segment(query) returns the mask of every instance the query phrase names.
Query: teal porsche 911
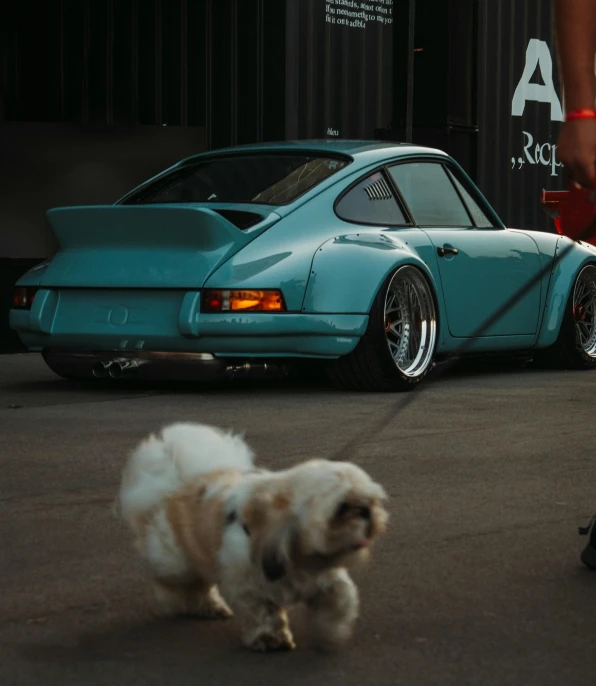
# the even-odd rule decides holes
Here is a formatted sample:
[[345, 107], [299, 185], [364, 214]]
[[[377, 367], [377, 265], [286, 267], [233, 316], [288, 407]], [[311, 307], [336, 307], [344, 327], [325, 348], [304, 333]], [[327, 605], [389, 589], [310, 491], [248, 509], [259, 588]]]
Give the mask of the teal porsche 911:
[[[407, 391], [421, 382], [436, 361], [464, 350], [469, 353], [528, 352], [578, 368], [596, 367], [596, 247], [558, 234], [507, 228], [461, 167], [445, 152], [413, 145], [359, 141], [324, 140], [243, 146], [205, 153], [181, 161], [109, 206], [64, 207], [48, 210], [47, 217], [60, 247], [54, 257], [26, 273], [16, 284], [9, 321], [29, 350], [41, 352], [50, 369], [63, 377], [208, 379], [286, 368], [300, 359], [321, 362], [332, 380], [341, 388], [376, 391]], [[507, 304], [501, 316], [490, 318]]]

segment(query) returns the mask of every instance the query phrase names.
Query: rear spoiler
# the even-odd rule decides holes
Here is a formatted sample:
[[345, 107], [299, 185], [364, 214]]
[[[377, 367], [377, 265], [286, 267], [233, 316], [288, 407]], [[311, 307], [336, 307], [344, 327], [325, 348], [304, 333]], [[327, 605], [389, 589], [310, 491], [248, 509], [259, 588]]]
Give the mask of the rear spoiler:
[[[582, 240], [596, 245], [596, 189], [578, 188], [574, 183], [570, 182], [568, 191], [552, 191], [542, 190], [540, 201], [542, 207], [546, 214], [553, 219], [556, 231], [576, 241], [580, 236]], [[586, 229], [594, 222], [594, 227], [586, 233]]]

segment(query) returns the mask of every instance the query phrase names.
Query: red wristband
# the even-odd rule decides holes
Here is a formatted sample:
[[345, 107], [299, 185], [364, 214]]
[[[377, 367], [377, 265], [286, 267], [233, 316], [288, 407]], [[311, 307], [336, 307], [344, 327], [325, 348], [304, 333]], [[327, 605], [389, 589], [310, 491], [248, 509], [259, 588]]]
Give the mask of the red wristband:
[[565, 120], [567, 121], [579, 119], [596, 119], [596, 109], [578, 109], [576, 110], [572, 110], [567, 112], [565, 116]]

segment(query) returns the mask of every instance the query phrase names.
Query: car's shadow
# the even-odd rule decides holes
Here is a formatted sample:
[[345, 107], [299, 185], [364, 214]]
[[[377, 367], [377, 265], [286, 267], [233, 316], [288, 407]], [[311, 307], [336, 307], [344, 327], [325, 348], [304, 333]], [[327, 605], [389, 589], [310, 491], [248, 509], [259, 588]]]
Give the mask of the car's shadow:
[[1, 390], [5, 392], [38, 393], [61, 391], [66, 393], [71, 392], [95, 394], [99, 392], [118, 395], [158, 393], [195, 393], [199, 392], [222, 393], [231, 391], [252, 393], [257, 390], [300, 391], [311, 391], [320, 390], [333, 391], [334, 389], [324, 372], [318, 365], [303, 365], [291, 370], [288, 376], [265, 378], [249, 378], [223, 379], [214, 381], [182, 380], [158, 380], [129, 377], [122, 379], [94, 379], [90, 378], [66, 379], [52, 374], [41, 379], [29, 379], [21, 381], [12, 381], [2, 385]]
[[[4, 392], [45, 394], [50, 392], [69, 393], [74, 392], [92, 397], [100, 392], [108, 396], [130, 396], [154, 394], [188, 394], [205, 393], [216, 395], [232, 392], [236, 394], [252, 394], [263, 391], [281, 393], [333, 393], [344, 394], [351, 391], [337, 390], [320, 367], [305, 365], [285, 378], [277, 379], [226, 379], [219, 381], [202, 382], [193, 380], [107, 379], [91, 379], [69, 380], [57, 377], [8, 383], [1, 388]], [[490, 379], [500, 375], [533, 376], [547, 371], [552, 374], [565, 373], [565, 370], [547, 369], [530, 362], [506, 359], [463, 358], [440, 363], [429, 373], [422, 386], [447, 380], [478, 378]]]

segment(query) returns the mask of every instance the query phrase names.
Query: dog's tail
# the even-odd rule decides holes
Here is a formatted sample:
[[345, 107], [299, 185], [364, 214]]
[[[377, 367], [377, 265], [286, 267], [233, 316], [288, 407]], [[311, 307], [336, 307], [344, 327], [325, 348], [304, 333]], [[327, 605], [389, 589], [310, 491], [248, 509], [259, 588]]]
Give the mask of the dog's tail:
[[148, 511], [163, 499], [165, 495], [175, 491], [200, 474], [218, 470], [234, 469], [240, 471], [249, 471], [253, 469], [253, 452], [241, 436], [226, 432], [217, 428], [199, 424], [179, 423], [165, 427], [158, 436], [152, 434], [133, 451], [124, 470], [116, 510], [126, 521]]

